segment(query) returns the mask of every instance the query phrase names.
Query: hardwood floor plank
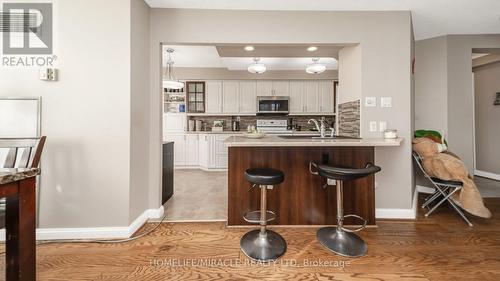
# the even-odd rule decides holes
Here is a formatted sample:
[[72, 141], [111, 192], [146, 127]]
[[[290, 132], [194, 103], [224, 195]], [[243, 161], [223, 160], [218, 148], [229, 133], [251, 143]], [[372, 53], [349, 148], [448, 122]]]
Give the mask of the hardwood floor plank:
[[[289, 245], [284, 257], [275, 263], [265, 265], [249, 261], [239, 250], [239, 240], [250, 228], [227, 228], [223, 222], [195, 223], [164, 223], [152, 234], [135, 241], [117, 244], [89, 244], [77, 243], [71, 244], [55, 243], [45, 244], [37, 246], [37, 280], [228, 280], [426, 280], [477, 280], [484, 281], [500, 279], [500, 198], [484, 200], [494, 215], [491, 220], [471, 219], [476, 227], [470, 228], [446, 207], [439, 208], [435, 215], [428, 218], [423, 217], [420, 210], [418, 220], [380, 220], [377, 227], [363, 230], [359, 234], [368, 244], [367, 256], [353, 259], [337, 256], [324, 249], [316, 240], [316, 228], [282, 227], [272, 228], [283, 236]], [[5, 259], [0, 260], [0, 277], [5, 273]], [[139, 233], [153, 226], [148, 223]]]

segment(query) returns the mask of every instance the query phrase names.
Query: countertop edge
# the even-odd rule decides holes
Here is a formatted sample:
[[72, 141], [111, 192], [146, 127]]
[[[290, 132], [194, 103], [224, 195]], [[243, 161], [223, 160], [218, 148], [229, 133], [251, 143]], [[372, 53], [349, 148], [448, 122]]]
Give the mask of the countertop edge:
[[400, 138], [392, 140], [381, 139], [375, 138], [367, 138], [360, 140], [347, 141], [345, 140], [310, 141], [285, 140], [281, 141], [277, 140], [271, 140], [267, 141], [263, 139], [246, 139], [243, 141], [235, 141], [229, 138], [224, 141], [224, 144], [228, 147], [293, 147], [316, 146], [346, 146], [356, 147], [354, 146], [363, 147], [399, 147], [403, 142], [405, 138]]
[[11, 169], [0, 169], [0, 184], [5, 185], [3, 184], [7, 184], [18, 181], [37, 176], [40, 172], [40, 168], [36, 168], [18, 169], [15, 168]]

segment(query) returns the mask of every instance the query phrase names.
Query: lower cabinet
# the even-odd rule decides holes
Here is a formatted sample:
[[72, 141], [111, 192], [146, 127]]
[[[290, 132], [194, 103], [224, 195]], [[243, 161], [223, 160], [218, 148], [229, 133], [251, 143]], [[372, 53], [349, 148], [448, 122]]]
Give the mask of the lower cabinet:
[[174, 142], [174, 167], [179, 168], [186, 168], [197, 167], [208, 170], [213, 169], [227, 169], [228, 165], [228, 149], [224, 144], [225, 139], [233, 135], [234, 134], [219, 134], [201, 133], [199, 134], [166, 134], [165, 140], [172, 141]]

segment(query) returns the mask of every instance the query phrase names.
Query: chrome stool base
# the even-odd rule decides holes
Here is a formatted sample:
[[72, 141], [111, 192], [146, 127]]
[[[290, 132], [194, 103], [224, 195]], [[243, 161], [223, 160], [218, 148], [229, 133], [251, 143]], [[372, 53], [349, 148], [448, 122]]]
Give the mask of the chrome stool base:
[[241, 238], [240, 242], [240, 246], [243, 253], [248, 257], [253, 260], [260, 261], [271, 261], [275, 260], [283, 255], [286, 251], [287, 246], [286, 242], [282, 236], [275, 232], [271, 230], [266, 230], [265, 235], [261, 235], [261, 231], [257, 229], [248, 232]]
[[359, 257], [365, 255], [367, 251], [367, 244], [357, 235], [353, 233], [341, 230], [336, 227], [323, 227], [317, 231], [317, 238], [324, 247], [333, 252], [339, 255], [349, 257]]

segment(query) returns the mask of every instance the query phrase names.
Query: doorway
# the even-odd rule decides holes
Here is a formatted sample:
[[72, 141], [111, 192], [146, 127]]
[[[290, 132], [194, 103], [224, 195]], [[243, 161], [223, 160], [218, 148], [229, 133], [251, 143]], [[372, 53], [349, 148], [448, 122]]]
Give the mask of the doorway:
[[498, 140], [500, 136], [500, 79], [500, 49], [482, 49], [480, 50], [473, 50], [472, 57], [473, 90], [474, 98], [474, 169], [475, 181], [484, 197], [500, 197], [500, 160], [500, 150], [498, 146]]

